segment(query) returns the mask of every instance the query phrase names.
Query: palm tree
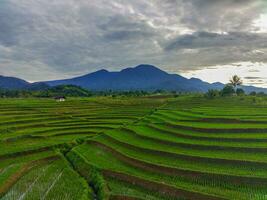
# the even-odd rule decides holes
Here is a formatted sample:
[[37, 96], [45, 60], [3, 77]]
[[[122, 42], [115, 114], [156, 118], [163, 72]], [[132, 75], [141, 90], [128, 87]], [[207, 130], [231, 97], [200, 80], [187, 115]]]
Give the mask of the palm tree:
[[236, 92], [236, 87], [240, 85], [242, 85], [243, 82], [242, 82], [241, 78], [236, 75], [232, 76], [232, 78], [230, 80], [230, 86], [231, 84], [234, 88]]

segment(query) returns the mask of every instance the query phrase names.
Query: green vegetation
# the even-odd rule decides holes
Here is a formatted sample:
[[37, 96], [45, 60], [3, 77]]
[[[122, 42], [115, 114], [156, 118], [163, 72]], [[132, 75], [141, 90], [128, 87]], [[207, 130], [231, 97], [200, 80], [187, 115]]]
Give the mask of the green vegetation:
[[222, 92], [210, 91], [205, 95], [135, 95], [123, 94], [112, 96], [95, 96], [88, 98], [69, 98], [64, 102], [58, 102], [52, 99], [39, 99], [35, 98], [19, 99], [0, 99], [0, 199], [27, 199], [31, 200], [40, 199], [85, 199], [144, 199], [155, 200], [164, 199], [168, 200], [177, 199], [232, 199], [257, 200], [266, 199], [267, 193], [267, 98], [263, 95], [249, 96], [229, 85], [236, 95], [222, 95]]
[[234, 87], [234, 88], [236, 92], [236, 87], [242, 85], [243, 81], [242, 82], [241, 78], [236, 75], [234, 75], [230, 80], [230, 85]]
[[[118, 128], [124, 125], [133, 123], [148, 114], [157, 107], [163, 104], [167, 100], [163, 99], [156, 99], [152, 102], [147, 98], [97, 97], [89, 98], [69, 98], [64, 102], [58, 102], [53, 99], [38, 99], [30, 98], [18, 99], [14, 98], [10, 99], [6, 98], [0, 100], [0, 198], [7, 199], [38, 199], [42, 196], [43, 199], [93, 199], [96, 194], [92, 189], [96, 189], [95, 183], [88, 185], [92, 178], [81, 177], [71, 160], [65, 161], [61, 159], [57, 161], [62, 155], [66, 155], [73, 147], [82, 143], [87, 139], [103, 133], [109, 130]], [[72, 189], [68, 191], [70, 186]]]
[[235, 94], [235, 90], [233, 86], [229, 84], [230, 85], [226, 85], [221, 91], [221, 96], [233, 96], [231, 95]]
[[125, 91], [114, 91], [110, 90], [104, 91], [90, 91], [81, 87], [74, 85], [60, 85], [52, 87], [49, 86], [45, 84], [41, 84], [44, 86], [40, 87], [33, 87], [29, 89], [21, 89], [17, 90], [7, 89], [0, 88], [0, 98], [30, 98], [34, 97], [43, 98], [51, 98], [59, 96], [72, 97], [82, 97], [101, 96], [120, 97], [124, 96], [125, 97], [139, 97], [151, 95], [155, 94], [160, 95], [160, 94], [167, 95], [173, 95], [177, 96], [176, 91], [170, 92], [161, 90], [149, 91], [151, 92], [141, 90], [131, 91], [133, 90]]
[[17, 97], [23, 98], [28, 97], [26, 98], [35, 97], [40, 97], [44, 98], [60, 96], [75, 97], [88, 97], [93, 96], [91, 92], [78, 86], [72, 85], [58, 85], [60, 86], [50, 87], [48, 86], [44, 88], [40, 88], [24, 90], [11, 90], [1, 89], [0, 87], [0, 97], [5, 98], [19, 98]]
[[42, 90], [35, 93], [34, 95], [38, 97], [46, 97], [63, 96], [80, 97], [88, 97], [92, 95], [89, 91], [78, 86], [72, 85], [60, 85], [58, 86], [52, 87], [45, 90]]

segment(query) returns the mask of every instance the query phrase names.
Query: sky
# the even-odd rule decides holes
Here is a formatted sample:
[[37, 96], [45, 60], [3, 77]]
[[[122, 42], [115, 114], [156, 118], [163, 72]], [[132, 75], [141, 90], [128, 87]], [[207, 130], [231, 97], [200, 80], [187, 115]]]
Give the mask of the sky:
[[127, 67], [132, 67], [142, 63], [154, 65], [170, 73], [177, 73], [187, 77], [197, 77], [209, 82], [227, 82], [232, 75], [236, 74], [242, 77], [244, 84], [262, 87], [267, 87], [267, 0], [261, 0], [48, 0], [0, 0], [0, 74], [22, 78], [31, 82], [67, 78], [85, 74], [102, 69], [106, 69], [110, 71], [117, 71]]

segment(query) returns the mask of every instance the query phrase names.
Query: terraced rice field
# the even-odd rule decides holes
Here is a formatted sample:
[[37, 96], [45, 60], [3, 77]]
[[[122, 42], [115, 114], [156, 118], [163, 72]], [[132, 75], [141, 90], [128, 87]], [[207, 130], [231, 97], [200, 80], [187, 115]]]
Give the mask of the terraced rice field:
[[152, 98], [143, 97], [135, 98], [118, 97], [116, 98], [102, 97], [83, 99], [70, 99], [65, 102], [56, 102], [52, 100], [42, 99], [0, 100], [0, 150], [0, 199], [12, 199], [136, 199], [152, 200], [167, 199], [249, 199], [262, 200], [267, 198], [267, 99], [250, 97], [243, 97], [221, 98], [209, 100], [199, 96], [182, 96], [175, 98], [168, 97]]
[[71, 165], [63, 155], [72, 148], [87, 139], [100, 135], [109, 130], [116, 129], [124, 125], [130, 124], [148, 114], [156, 107], [163, 104], [164, 100], [158, 100], [152, 103], [146, 99], [122, 99], [102, 98], [81, 99], [69, 99], [65, 102], [58, 102], [48, 99], [0, 99], [0, 199], [20, 199], [18, 200], [28, 199], [93, 199], [95, 195], [84, 178], [74, 171]]

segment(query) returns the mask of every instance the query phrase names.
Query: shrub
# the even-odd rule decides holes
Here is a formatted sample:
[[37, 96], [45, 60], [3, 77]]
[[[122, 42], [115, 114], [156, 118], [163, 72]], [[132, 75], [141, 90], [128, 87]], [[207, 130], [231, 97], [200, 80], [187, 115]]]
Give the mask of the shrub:
[[80, 144], [84, 143], [85, 139], [83, 138], [80, 138], [76, 139], [76, 141], [79, 145]]
[[250, 95], [252, 96], [256, 96], [258, 94], [254, 91], [249, 93], [251, 94]]
[[224, 96], [233, 96], [235, 94], [235, 90], [233, 86], [229, 85], [226, 85], [221, 91], [221, 95]]
[[259, 92], [258, 94], [257, 92], [257, 96], [262, 97], [266, 96], [267, 95], [263, 92]]
[[239, 88], [236, 90], [236, 94], [239, 96], [241, 96], [245, 94], [245, 91], [243, 89]]
[[211, 89], [209, 90], [208, 91], [205, 95], [205, 97], [209, 98], [210, 99], [214, 98], [218, 96], [219, 96], [219, 92], [220, 91]]

